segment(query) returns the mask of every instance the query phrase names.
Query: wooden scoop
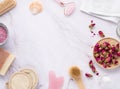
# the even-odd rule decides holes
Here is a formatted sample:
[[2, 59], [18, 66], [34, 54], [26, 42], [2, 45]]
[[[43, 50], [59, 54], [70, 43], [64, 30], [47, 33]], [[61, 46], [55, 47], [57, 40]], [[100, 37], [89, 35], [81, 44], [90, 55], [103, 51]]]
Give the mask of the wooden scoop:
[[74, 67], [71, 67], [69, 72], [71, 77], [75, 80], [79, 88], [80, 89], [85, 89], [81, 76], [81, 74], [80, 69], [76, 66], [72, 66]]

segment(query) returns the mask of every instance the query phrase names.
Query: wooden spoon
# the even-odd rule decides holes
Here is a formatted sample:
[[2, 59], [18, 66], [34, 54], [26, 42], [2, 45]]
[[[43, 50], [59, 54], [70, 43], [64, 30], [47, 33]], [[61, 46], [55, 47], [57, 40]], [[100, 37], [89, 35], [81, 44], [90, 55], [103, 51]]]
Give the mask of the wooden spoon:
[[85, 87], [82, 80], [81, 75], [80, 69], [76, 66], [72, 66], [74, 67], [71, 67], [69, 72], [71, 77], [75, 80], [77, 84], [80, 89], [85, 89]]

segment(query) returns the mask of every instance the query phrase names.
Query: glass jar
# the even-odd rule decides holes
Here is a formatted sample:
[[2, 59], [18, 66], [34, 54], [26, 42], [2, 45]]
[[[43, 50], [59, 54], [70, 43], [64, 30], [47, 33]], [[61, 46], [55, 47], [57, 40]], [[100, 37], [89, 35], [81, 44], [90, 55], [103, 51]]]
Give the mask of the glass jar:
[[119, 37], [120, 37], [120, 20], [117, 25], [116, 32]]

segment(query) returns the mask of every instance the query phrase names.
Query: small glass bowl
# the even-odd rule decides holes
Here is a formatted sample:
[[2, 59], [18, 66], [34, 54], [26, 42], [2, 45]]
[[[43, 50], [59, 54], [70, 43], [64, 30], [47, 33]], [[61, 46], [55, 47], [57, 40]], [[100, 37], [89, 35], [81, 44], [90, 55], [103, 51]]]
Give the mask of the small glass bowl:
[[119, 38], [120, 36], [120, 20], [117, 25], [116, 32]]
[[0, 42], [0, 46], [2, 46], [7, 42], [9, 33], [8, 30], [8, 28], [6, 27], [7, 26], [2, 23], [0, 23], [0, 27], [4, 28], [4, 30], [5, 30], [7, 34], [7, 38], [1, 43]]

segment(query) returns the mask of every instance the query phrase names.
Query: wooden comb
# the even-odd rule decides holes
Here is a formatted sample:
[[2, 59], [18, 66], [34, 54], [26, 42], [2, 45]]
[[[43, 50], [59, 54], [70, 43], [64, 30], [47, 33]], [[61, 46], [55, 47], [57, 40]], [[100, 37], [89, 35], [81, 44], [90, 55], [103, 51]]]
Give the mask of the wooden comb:
[[0, 2], [0, 15], [2, 15], [10, 10], [16, 6], [16, 0], [4, 0]]

